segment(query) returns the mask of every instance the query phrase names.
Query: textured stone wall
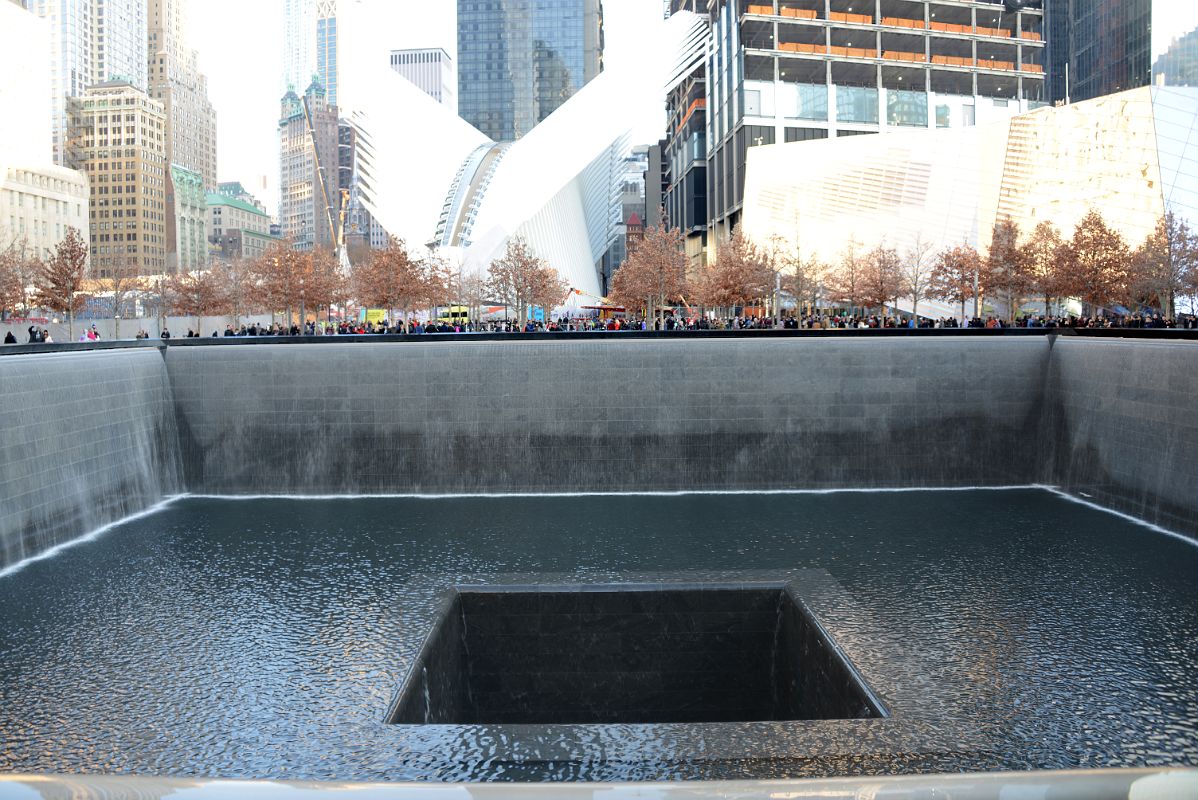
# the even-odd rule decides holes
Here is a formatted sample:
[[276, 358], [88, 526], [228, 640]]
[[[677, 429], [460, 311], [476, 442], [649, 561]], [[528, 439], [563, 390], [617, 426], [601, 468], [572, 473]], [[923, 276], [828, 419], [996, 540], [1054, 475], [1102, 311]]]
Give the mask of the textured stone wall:
[[1070, 492], [1085, 495], [1097, 503], [1179, 531], [1198, 534], [1198, 345], [1192, 342], [1109, 339], [1057, 339], [1048, 377], [1046, 427], [1051, 466], [1047, 480]]
[[0, 569], [158, 503], [164, 496], [182, 491], [170, 389], [161, 352], [149, 349], [0, 357], [0, 392], [4, 406], [0, 414]]
[[150, 506], [174, 492], [312, 494], [692, 490], [1053, 484], [1174, 529], [1198, 535], [1198, 346], [1191, 342], [1077, 338], [959, 338], [693, 339], [225, 346], [17, 355], [0, 358], [0, 395], [4, 400], [0, 445], [0, 568]]
[[169, 348], [165, 359], [176, 394], [183, 461], [190, 491], [214, 493], [390, 493], [530, 492], [954, 486], [1028, 484], [1038, 476], [1039, 464], [1019, 449], [1018, 442], [1038, 440], [1042, 389], [1051, 344], [1047, 338], [938, 339], [703, 340], [437, 343], [390, 346], [337, 345]]

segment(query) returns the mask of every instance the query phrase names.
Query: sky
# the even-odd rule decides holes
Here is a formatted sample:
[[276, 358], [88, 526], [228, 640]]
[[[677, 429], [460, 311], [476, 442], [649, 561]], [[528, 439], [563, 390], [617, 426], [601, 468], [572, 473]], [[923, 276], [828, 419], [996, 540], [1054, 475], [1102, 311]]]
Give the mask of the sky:
[[[240, 181], [273, 212], [277, 205], [278, 128], [283, 41], [281, 31], [283, 0], [190, 0], [189, 37], [191, 46], [199, 51], [200, 68], [208, 76], [208, 93], [218, 115], [218, 181]], [[456, 0], [363, 0], [378, 14], [380, 29], [393, 31], [392, 48], [441, 47], [456, 58]], [[644, 30], [662, 18], [661, 0], [604, 0], [605, 36], [605, 62], [610, 65], [633, 63], [640, 49], [649, 45]], [[656, 140], [657, 136], [647, 129], [639, 132]]]

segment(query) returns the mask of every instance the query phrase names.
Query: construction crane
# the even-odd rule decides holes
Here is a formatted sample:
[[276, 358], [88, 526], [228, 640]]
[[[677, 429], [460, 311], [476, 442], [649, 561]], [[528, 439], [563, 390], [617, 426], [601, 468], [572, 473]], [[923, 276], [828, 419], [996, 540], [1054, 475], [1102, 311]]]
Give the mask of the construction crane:
[[319, 149], [317, 146], [313, 118], [306, 95], [302, 101], [306, 127], [313, 154], [330, 233], [330, 238], [334, 245], [335, 255], [341, 268], [348, 273], [350, 267], [345, 240], [345, 222], [349, 203], [350, 193], [347, 189], [342, 189], [339, 194], [340, 200], [340, 207], [335, 217], [327, 180], [325, 166], [321, 161]]

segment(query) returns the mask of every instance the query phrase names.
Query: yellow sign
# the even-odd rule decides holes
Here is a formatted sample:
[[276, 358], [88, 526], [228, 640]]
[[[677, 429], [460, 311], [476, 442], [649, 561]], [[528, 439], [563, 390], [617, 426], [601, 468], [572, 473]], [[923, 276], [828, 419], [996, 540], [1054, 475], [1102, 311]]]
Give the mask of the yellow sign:
[[366, 322], [370, 324], [381, 323], [387, 318], [387, 312], [382, 309], [367, 309], [366, 314]]

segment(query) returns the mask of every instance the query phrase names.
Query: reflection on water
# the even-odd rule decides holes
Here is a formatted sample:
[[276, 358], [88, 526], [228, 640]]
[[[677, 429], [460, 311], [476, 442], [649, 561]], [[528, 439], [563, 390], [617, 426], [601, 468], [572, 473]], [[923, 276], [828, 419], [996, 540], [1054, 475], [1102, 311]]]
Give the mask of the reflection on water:
[[[599, 779], [697, 778], [1198, 763], [1198, 548], [1044, 492], [1032, 491], [648, 497], [185, 501], [0, 580], [0, 771], [93, 772], [328, 779]], [[773, 570], [824, 569], [847, 591], [855, 610], [825, 609], [821, 612], [865, 672], [906, 671], [988, 736], [991, 747], [960, 752], [810, 756], [800, 738], [774, 734], [753, 758], [678, 758], [707, 744], [704, 728], [644, 725], [573, 729], [568, 742], [491, 728], [386, 726], [382, 715], [426, 631], [411, 621], [430, 612], [436, 594], [409, 588], [475, 573], [558, 573], [589, 579], [694, 570]], [[616, 740], [635, 743], [636, 759], [604, 757]], [[878, 654], [899, 640], [910, 658], [898, 667]]]

